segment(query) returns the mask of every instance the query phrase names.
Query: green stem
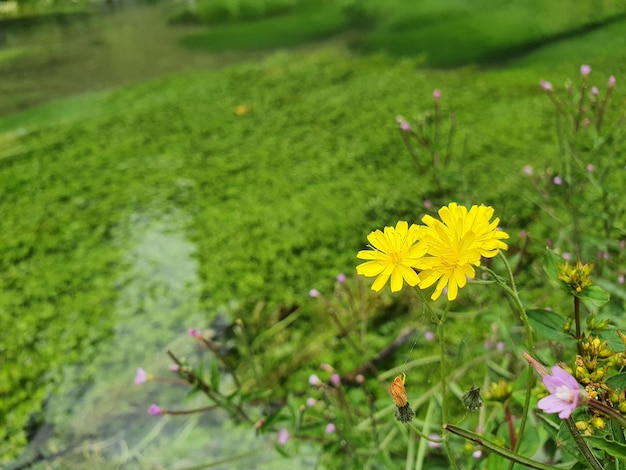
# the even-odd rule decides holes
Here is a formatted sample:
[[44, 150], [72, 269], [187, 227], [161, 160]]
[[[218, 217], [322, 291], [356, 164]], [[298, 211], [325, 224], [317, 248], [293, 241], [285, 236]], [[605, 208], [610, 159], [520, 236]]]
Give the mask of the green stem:
[[[522, 303], [518, 292], [510, 265], [504, 255], [500, 250], [499, 255], [505, 267], [508, 275], [510, 286], [505, 283], [501, 278], [492, 271], [486, 268], [490, 272], [498, 283], [510, 296], [517, 308], [521, 319], [524, 325], [526, 334], [527, 345], [531, 353], [534, 354], [534, 347], [533, 334], [525, 308]], [[528, 374], [524, 404], [518, 433], [514, 448], [515, 454], [519, 451], [529, 412], [531, 395], [535, 382], [535, 378], [529, 369]], [[514, 464], [512, 461], [508, 469], [511, 470]]]
[[447, 422], [447, 387], [446, 372], [447, 370], [445, 356], [446, 358], [445, 345], [445, 323], [450, 308], [451, 302], [448, 302], [444, 311], [438, 321], [438, 332], [440, 351], [440, 372], [441, 394], [441, 421], [444, 426], [443, 438], [444, 442], [444, 447], [450, 464], [450, 468], [457, 469], [456, 463], [452, 454], [446, 432], [445, 431], [445, 425]]
[[623, 415], [613, 408], [610, 407], [603, 403], [591, 398], [589, 398], [587, 403], [589, 407], [601, 412], [611, 418], [611, 420], [619, 423], [622, 427], [626, 428], [626, 419]]
[[595, 457], [588, 446], [584, 439], [579, 432], [572, 418], [570, 417], [564, 420], [565, 424], [581, 452], [590, 465], [594, 470], [603, 470], [602, 466]]
[[452, 433], [474, 442], [495, 453], [511, 461], [513, 465], [517, 463], [527, 466], [527, 467], [542, 470], [554, 470], [556, 467], [529, 459], [516, 454], [488, 440], [477, 434], [455, 426], [453, 425], [445, 424], [444, 428]]
[[583, 351], [582, 350], [581, 338], [582, 339], [581, 333], [580, 312], [580, 300], [578, 296], [574, 296], [574, 312], [575, 326], [577, 345], [577, 349], [578, 355], [582, 355]]

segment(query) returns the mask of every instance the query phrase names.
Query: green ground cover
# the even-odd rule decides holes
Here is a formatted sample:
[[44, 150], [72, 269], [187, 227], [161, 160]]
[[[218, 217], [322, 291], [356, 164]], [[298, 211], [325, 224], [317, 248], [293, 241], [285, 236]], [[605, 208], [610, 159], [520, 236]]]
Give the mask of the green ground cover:
[[[549, 235], [542, 214], [526, 195], [531, 191], [521, 169], [526, 165], [558, 168], [552, 124], [553, 112], [537, 85], [541, 77], [558, 83], [564, 76], [577, 77], [580, 63], [591, 63], [598, 87], [604, 87], [607, 75], [626, 76], [626, 22], [616, 22], [601, 29], [544, 48], [499, 68], [467, 67], [441, 71], [424, 67], [422, 58], [397, 59], [385, 54], [358, 56], [341, 47], [274, 54], [261, 62], [237, 65], [218, 72], [194, 72], [128, 88], [76, 98], [0, 119], [0, 184], [3, 243], [0, 272], [0, 440], [0, 453], [10, 460], [45, 419], [42, 406], [61, 383], [68, 365], [77, 366], [77, 383], [91, 383], [100, 372], [92, 359], [123, 323], [119, 310], [120, 292], [128, 281], [125, 248], [142, 220], [177, 220], [176, 226], [195, 247], [199, 285], [194, 313], [188, 312], [189, 304], [168, 305], [169, 317], [151, 325], [151, 339], [139, 347], [164, 341], [169, 332], [187, 329], [186, 317], [211, 319], [218, 310], [245, 317], [258, 300], [268, 302], [267, 319], [256, 318], [258, 329], [275, 318], [278, 307], [297, 304], [306, 312], [315, 310], [307, 296], [310, 288], [332, 291], [335, 275], [342, 271], [353, 277], [356, 252], [364, 246], [366, 233], [400, 219], [415, 220], [426, 212], [422, 201], [493, 204], [516, 247], [521, 229], [531, 232], [530, 260], [539, 259]], [[459, 180], [455, 194], [440, 194], [429, 178], [417, 174], [399, 136], [395, 115], [411, 118], [430, 107], [433, 88], [443, 89], [443, 111], [456, 113], [460, 135], [454, 151], [460, 155], [467, 135], [463, 160], [455, 160], [451, 168]], [[140, 318], [149, 315], [151, 292], [138, 292], [143, 301], [126, 307], [123, 315]], [[380, 347], [407, 323], [396, 313], [380, 331]], [[531, 291], [543, 283], [535, 266], [521, 275]], [[305, 382], [310, 370], [304, 368], [291, 374], [285, 388]], [[342, 362], [332, 351], [319, 352], [314, 361]], [[480, 330], [467, 333], [461, 320], [456, 331], [481, 338]], [[615, 194], [623, 191], [623, 179], [613, 179]], [[560, 302], [558, 293], [541, 299], [547, 304]], [[249, 106], [249, 112], [239, 115], [235, 111], [238, 105]], [[596, 225], [595, 214], [588, 214], [590, 232]]]

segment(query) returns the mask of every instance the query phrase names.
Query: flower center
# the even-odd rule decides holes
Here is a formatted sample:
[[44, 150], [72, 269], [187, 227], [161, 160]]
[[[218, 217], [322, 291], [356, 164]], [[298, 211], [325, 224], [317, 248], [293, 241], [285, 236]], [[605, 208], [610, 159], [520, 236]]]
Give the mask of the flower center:
[[556, 387], [556, 391], [555, 396], [561, 400], [566, 402], [569, 403], [573, 403], [575, 398], [575, 394], [574, 393], [571, 389], [564, 385]]
[[390, 261], [394, 264], [400, 264], [401, 260], [401, 258], [400, 254], [396, 251], [392, 251], [389, 253]]

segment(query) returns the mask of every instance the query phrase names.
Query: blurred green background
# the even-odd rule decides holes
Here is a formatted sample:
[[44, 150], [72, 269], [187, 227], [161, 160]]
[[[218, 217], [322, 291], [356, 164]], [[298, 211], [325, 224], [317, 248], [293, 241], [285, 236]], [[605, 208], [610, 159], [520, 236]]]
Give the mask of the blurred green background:
[[[41, 468], [158, 468], [183, 468], [203, 459], [218, 459], [263, 443], [238, 429], [225, 432], [219, 416], [158, 422], [144, 412], [152, 400], [174, 400], [172, 391], [131, 388], [135, 367], [163, 367], [163, 348], [173, 344], [183, 348], [188, 327], [205, 327], [219, 313], [233, 320], [263, 301], [268, 325], [282, 306], [310, 309], [309, 289], [331, 290], [337, 273], [354, 277], [355, 255], [371, 230], [395, 223], [400, 218], [415, 221], [426, 212], [424, 201], [447, 203], [428, 178], [417, 174], [397, 132], [396, 114], [411, 119], [432, 107], [432, 89], [441, 88], [444, 113], [455, 112], [459, 131], [456, 152], [464, 157], [451, 168], [461, 176], [456, 194], [444, 195], [462, 204], [493, 204], [515, 247], [522, 229], [533, 234], [530, 256], [539, 257], [549, 236], [531, 199], [519, 196], [529, 189], [523, 166], [558, 169], [552, 109], [537, 84], [541, 78], [560, 86], [566, 77], [577, 78], [581, 63], [592, 65], [591, 83], [604, 90], [609, 75], [616, 75], [619, 85], [626, 69], [626, 3], [608, 0], [581, 1], [239, 0], [70, 2], [26, 0], [0, 2], [0, 285], [0, 461], [14, 467], [59, 452]], [[294, 468], [268, 451], [265, 459], [242, 460], [242, 468]], [[541, 285], [534, 270], [521, 274], [531, 287]], [[298, 465], [311, 466], [306, 451]], [[623, 177], [615, 183], [615, 191], [623, 191]], [[90, 443], [81, 455], [71, 451]]]

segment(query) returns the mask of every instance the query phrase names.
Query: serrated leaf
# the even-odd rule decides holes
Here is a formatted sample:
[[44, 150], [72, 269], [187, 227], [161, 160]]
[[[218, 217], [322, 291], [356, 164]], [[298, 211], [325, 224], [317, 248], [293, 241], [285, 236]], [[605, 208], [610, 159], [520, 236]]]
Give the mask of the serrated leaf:
[[531, 326], [536, 333], [541, 336], [547, 339], [565, 342], [575, 342], [574, 338], [563, 330], [563, 327], [567, 320], [566, 318], [550, 311], [539, 309], [531, 309], [526, 312]]
[[610, 295], [608, 291], [597, 285], [585, 287], [578, 297], [584, 301], [588, 301], [592, 303], [598, 307], [605, 305], [610, 299]]
[[626, 373], [621, 373], [613, 376], [605, 380], [605, 383], [611, 387], [615, 389], [626, 389]]

